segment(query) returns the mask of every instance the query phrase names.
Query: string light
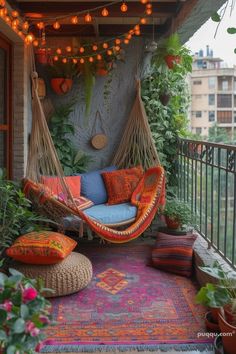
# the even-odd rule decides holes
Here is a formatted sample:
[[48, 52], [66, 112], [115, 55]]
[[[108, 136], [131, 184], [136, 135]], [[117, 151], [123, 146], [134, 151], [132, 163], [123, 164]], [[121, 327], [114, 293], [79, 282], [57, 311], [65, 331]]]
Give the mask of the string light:
[[134, 31], [136, 31], [140, 30], [140, 26], [139, 25], [135, 25], [134, 27]]
[[115, 49], [117, 52], [120, 51], [121, 47], [120, 49], [120, 46], [116, 45], [118, 46], [115, 46]]
[[107, 17], [109, 15], [109, 11], [105, 8], [103, 8], [102, 13], [101, 13], [103, 17]]
[[118, 38], [116, 39], [115, 40], [115, 44], [117, 45], [121, 44], [121, 40]]
[[98, 61], [102, 60], [102, 58], [101, 54], [98, 54], [97, 56], [97, 60], [100, 60]]
[[54, 56], [53, 59], [54, 61], [58, 61], [59, 59], [59, 57], [58, 56]]
[[9, 24], [11, 21], [10, 17], [8, 16], [6, 16], [5, 19], [5, 21]]
[[63, 58], [62, 61], [65, 65], [67, 62], [67, 58]]
[[71, 23], [74, 24], [78, 24], [79, 21], [78, 16], [74, 15], [76, 16], [72, 16], [71, 19]]
[[16, 28], [19, 24], [19, 20], [18, 19], [14, 19], [12, 22], [12, 26]]
[[136, 36], [138, 36], [142, 33], [141, 32], [140, 30], [136, 30], [135, 33]]
[[15, 18], [19, 16], [19, 15], [18, 11], [14, 10], [13, 12], [12, 10], [12, 17], [14, 17]]
[[103, 45], [102, 45], [104, 49], [107, 49], [109, 47], [108, 43], [104, 42]]
[[92, 47], [93, 50], [96, 51], [97, 51], [98, 47], [95, 43]]
[[151, 8], [147, 8], [146, 10], [146, 14], [149, 15], [153, 14], [152, 13], [152, 9]]
[[33, 42], [33, 46], [37, 47], [39, 44], [39, 42], [36, 38]]
[[0, 6], [3, 7], [7, 4], [6, 3], [5, 0], [0, 0]]
[[29, 25], [28, 21], [25, 21], [22, 26], [23, 29], [27, 31], [28, 31], [29, 27]]
[[113, 53], [112, 50], [107, 50], [107, 53], [110, 57]]
[[129, 44], [129, 39], [125, 38], [124, 41], [124, 42], [126, 45]]
[[142, 4], [146, 4], [148, 1], [149, 0], [140, 0]]
[[152, 8], [152, 4], [150, 3], [149, 2], [146, 6], [147, 10], [148, 9]]
[[81, 65], [82, 63], [83, 65], [85, 61], [82, 57], [80, 60]]
[[53, 28], [56, 30], [58, 30], [61, 26], [59, 22], [57, 21], [56, 20], [53, 24]]
[[121, 11], [123, 12], [127, 12], [128, 8], [127, 4], [124, 2], [123, 2], [120, 8]]
[[70, 53], [72, 50], [71, 46], [67, 46], [66, 49], [66, 51]]
[[84, 47], [80, 47], [79, 51], [81, 52], [79, 53], [84, 53], [85, 50]]
[[93, 57], [89, 57], [89, 62], [91, 62], [91, 64], [94, 60], [94, 58]]
[[72, 59], [72, 60], [74, 64], [77, 64], [78, 62], [79, 61], [75, 58]]
[[57, 48], [56, 52], [59, 56], [60, 55], [62, 54], [62, 50], [59, 48]]
[[4, 9], [0, 9], [0, 17], [4, 17]]
[[33, 33], [32, 35], [31, 33], [29, 34], [25, 37], [25, 43], [28, 44], [32, 43], [34, 39]]
[[85, 22], [89, 23], [92, 22], [92, 18], [90, 14], [88, 13], [87, 13], [84, 18]]
[[133, 37], [131, 36], [133, 35], [129, 34], [125, 37], [129, 40]]
[[146, 24], [147, 22], [146, 18], [141, 18], [140, 21], [141, 24]]
[[44, 26], [44, 22], [40, 21], [42, 22], [37, 23], [38, 30], [39, 29], [41, 30], [44, 29], [45, 25]]

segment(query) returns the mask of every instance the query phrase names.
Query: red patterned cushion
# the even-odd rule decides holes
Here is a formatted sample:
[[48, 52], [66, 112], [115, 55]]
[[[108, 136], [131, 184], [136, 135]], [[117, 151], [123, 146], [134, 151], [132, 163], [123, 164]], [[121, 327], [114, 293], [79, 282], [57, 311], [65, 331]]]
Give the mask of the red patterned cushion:
[[54, 232], [48, 231], [40, 231], [38, 232], [32, 232], [17, 238], [13, 245], [7, 249], [7, 255], [11, 257], [16, 260], [20, 261], [24, 263], [35, 264], [53, 264], [57, 263], [61, 261], [69, 255], [76, 246], [77, 242], [70, 238], [62, 234]]
[[[59, 196], [64, 193], [63, 192], [63, 187], [61, 183], [61, 179], [58, 177], [52, 177], [42, 176], [41, 178], [41, 182], [50, 189], [52, 194], [55, 195]], [[79, 176], [65, 176], [64, 179], [73, 197], [76, 198], [80, 197], [81, 181], [81, 177]]]
[[143, 170], [141, 166], [138, 166], [133, 168], [127, 169], [123, 169], [110, 172], [103, 172], [102, 175], [104, 180], [108, 195], [108, 204], [112, 205], [113, 204], [117, 204], [125, 202], [130, 201], [132, 194], [143, 175]]
[[192, 265], [193, 245], [195, 240], [197, 236], [193, 234], [194, 235], [175, 236], [166, 234], [159, 232], [157, 238], [155, 247], [152, 251], [152, 265], [159, 269], [181, 275], [189, 277], [192, 272]]
[[77, 198], [73, 198], [73, 201], [69, 200], [70, 199], [65, 200], [62, 195], [56, 199], [58, 199], [58, 200], [66, 205], [72, 209], [76, 211], [77, 210], [83, 210], [88, 208], [94, 205], [94, 203], [90, 200], [86, 198], [81, 196]]

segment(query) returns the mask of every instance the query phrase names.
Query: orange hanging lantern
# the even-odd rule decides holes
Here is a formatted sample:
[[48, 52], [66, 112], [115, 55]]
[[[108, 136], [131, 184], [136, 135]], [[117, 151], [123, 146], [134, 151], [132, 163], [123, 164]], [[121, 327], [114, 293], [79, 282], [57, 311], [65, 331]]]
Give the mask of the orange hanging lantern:
[[140, 0], [142, 4], [146, 4], [148, 1], [149, 0]]
[[61, 26], [59, 22], [57, 21], [53, 23], [53, 28], [56, 30], [58, 30]]
[[62, 50], [59, 48], [57, 48], [56, 52], [58, 55], [62, 54]]
[[19, 15], [18, 11], [14, 10], [13, 12], [12, 10], [12, 17], [14, 17], [15, 18], [19, 16]]
[[26, 44], [30, 44], [34, 41], [34, 37], [33, 34], [29, 33], [31, 34], [28, 34], [25, 38], [25, 42]]
[[45, 28], [44, 22], [40, 21], [39, 23], [37, 23], [38, 30], [39, 28], [40, 30], [44, 29], [44, 26]]
[[4, 0], [0, 0], [0, 6], [3, 7], [6, 5], [6, 1]]
[[117, 45], [121, 44], [121, 39], [117, 38], [116, 40], [115, 38], [115, 44]]
[[80, 53], [84, 53], [85, 51], [84, 47], [80, 47], [79, 50]]
[[136, 30], [135, 33], [136, 36], [138, 36], [142, 33], [141, 32], [140, 30]]
[[10, 17], [8, 16], [6, 16], [5, 19], [5, 21], [9, 24], [11, 21]]
[[76, 16], [72, 16], [71, 19], [71, 23], [74, 24], [78, 24], [79, 21], [78, 16], [74, 15]]
[[92, 46], [92, 48], [95, 52], [96, 51], [98, 50], [98, 46], [96, 44]]
[[109, 15], [109, 11], [105, 8], [103, 8], [102, 13], [101, 13], [103, 17], [107, 17]]
[[120, 51], [121, 47], [120, 49], [120, 46], [116, 45], [118, 46], [115, 46], [115, 49], [117, 52]]
[[89, 23], [92, 22], [92, 18], [90, 14], [88, 13], [87, 13], [84, 18], [85, 22]]
[[22, 26], [23, 29], [27, 31], [29, 29], [29, 25], [28, 21], [25, 21]]
[[124, 42], [126, 45], [129, 44], [129, 39], [125, 38], [124, 41]]
[[107, 50], [107, 53], [110, 57], [113, 53], [112, 50]]
[[71, 46], [67, 46], [66, 49], [66, 50], [69, 54], [72, 50], [72, 47]]
[[14, 19], [12, 22], [12, 27], [16, 27], [15, 28], [19, 25], [19, 20], [18, 19]]
[[107, 49], [109, 47], [108, 43], [104, 42], [103, 45], [102, 45], [104, 49]]
[[81, 65], [82, 63], [83, 65], [85, 61], [82, 57], [80, 60]]
[[146, 13], [147, 15], [151, 15], [152, 14], [152, 10], [153, 9], [150, 8], [146, 9]]
[[62, 61], [65, 65], [67, 62], [67, 58], [63, 58]]
[[102, 57], [99, 53], [97, 56], [97, 60], [100, 60], [98, 61], [102, 60]]
[[89, 57], [89, 62], [91, 62], [91, 64], [94, 60], [94, 58], [93, 57]]
[[148, 9], [152, 8], [152, 4], [150, 3], [149, 2], [146, 6], [146, 9]]
[[123, 12], [127, 12], [128, 8], [127, 4], [124, 2], [123, 2], [120, 8], [121, 11]]
[[0, 17], [4, 17], [4, 9], [2, 9], [4, 8], [0, 9]]
[[133, 37], [131, 36], [133, 35], [129, 34], [125, 37], [129, 40]]
[[36, 38], [33, 42], [33, 46], [37, 47], [39, 44], [39, 42]]
[[75, 58], [73, 58], [72, 61], [75, 65], [76, 64], [78, 63], [78, 60]]
[[54, 61], [58, 61], [59, 59], [59, 57], [58, 56], [54, 56], [53, 59]]
[[140, 21], [141, 24], [146, 24], [147, 22], [146, 18], [141, 18]]

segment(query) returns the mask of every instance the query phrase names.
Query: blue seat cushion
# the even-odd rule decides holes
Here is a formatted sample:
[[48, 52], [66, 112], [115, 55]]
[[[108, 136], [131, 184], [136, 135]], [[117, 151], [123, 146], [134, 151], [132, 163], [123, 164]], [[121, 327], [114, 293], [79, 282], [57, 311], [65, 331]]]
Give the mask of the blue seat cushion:
[[106, 224], [118, 224], [127, 221], [127, 220], [135, 218], [137, 213], [137, 207], [132, 205], [129, 203], [121, 203], [123, 204], [107, 205], [105, 204], [95, 205], [91, 207], [84, 210], [83, 212], [90, 217], [95, 220], [101, 223]]
[[101, 174], [102, 172], [106, 172], [113, 171], [117, 169], [115, 166], [111, 166], [100, 170], [89, 172], [81, 174], [81, 195], [91, 200], [95, 205], [100, 204], [106, 203], [108, 199], [108, 197], [105, 185]]

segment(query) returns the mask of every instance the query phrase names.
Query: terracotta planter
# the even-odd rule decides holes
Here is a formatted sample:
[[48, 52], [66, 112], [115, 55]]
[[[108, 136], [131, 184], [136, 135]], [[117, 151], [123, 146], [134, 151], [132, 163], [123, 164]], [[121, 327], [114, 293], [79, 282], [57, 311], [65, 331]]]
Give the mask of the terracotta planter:
[[181, 225], [180, 224], [178, 220], [177, 219], [173, 219], [167, 216], [165, 216], [165, 220], [166, 224], [169, 229], [176, 229], [180, 228]]
[[173, 69], [175, 64], [177, 64], [181, 63], [181, 58], [180, 56], [168, 55], [165, 57], [165, 61], [169, 69]]
[[63, 95], [68, 93], [71, 89], [73, 83], [72, 79], [58, 78], [54, 78], [52, 79], [51, 80], [51, 86], [54, 92], [58, 95]]
[[208, 331], [213, 332], [219, 332], [220, 330], [219, 324], [215, 322], [212, 316], [212, 315], [211, 311], [210, 311], [205, 314], [205, 324]]
[[226, 321], [230, 324], [234, 324], [236, 320], [236, 318], [235, 314], [233, 315], [231, 311], [231, 307], [232, 305], [230, 304], [228, 304], [224, 306], [224, 312]]
[[107, 76], [109, 72], [112, 68], [112, 64], [114, 63], [110, 62], [106, 64], [103, 62], [98, 62], [96, 68], [96, 75], [99, 76]]
[[166, 106], [167, 105], [169, 101], [171, 96], [170, 95], [166, 93], [167, 94], [161, 94], [159, 95], [159, 99], [162, 104], [162, 105]]
[[214, 350], [215, 354], [224, 354], [222, 339], [222, 337], [223, 336], [220, 335], [216, 336], [216, 337], [214, 341]]
[[230, 354], [235, 354], [236, 342], [236, 327], [229, 324], [223, 317], [221, 313], [219, 313], [219, 324], [222, 335], [223, 346], [225, 353]]
[[215, 323], [218, 323], [218, 315], [220, 311], [220, 310], [219, 306], [218, 308], [212, 308], [214, 307], [210, 308], [210, 312], [213, 320]]

